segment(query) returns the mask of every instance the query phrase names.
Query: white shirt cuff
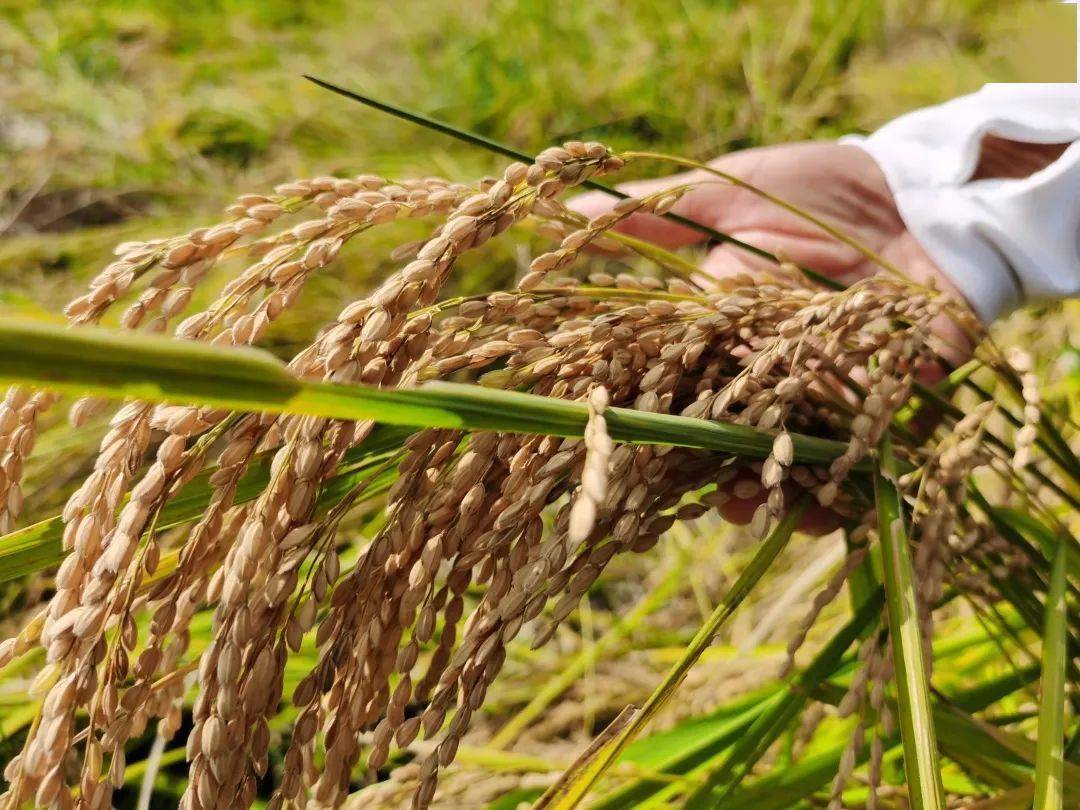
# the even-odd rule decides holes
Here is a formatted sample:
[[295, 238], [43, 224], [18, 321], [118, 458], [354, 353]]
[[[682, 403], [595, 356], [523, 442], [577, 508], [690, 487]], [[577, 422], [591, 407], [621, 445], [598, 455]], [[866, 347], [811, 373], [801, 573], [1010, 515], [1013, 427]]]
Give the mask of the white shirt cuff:
[[850, 136], [841, 140], [865, 149], [881, 167], [906, 226], [987, 323], [1030, 301], [1065, 298], [1080, 294], [1080, 143], [1073, 143], [1059, 159], [1045, 169], [1020, 180], [968, 180], [978, 162], [982, 137], [989, 133], [1011, 140], [1030, 143], [1067, 143], [1080, 139], [1080, 84], [985, 85], [979, 92], [902, 116], [868, 137]]

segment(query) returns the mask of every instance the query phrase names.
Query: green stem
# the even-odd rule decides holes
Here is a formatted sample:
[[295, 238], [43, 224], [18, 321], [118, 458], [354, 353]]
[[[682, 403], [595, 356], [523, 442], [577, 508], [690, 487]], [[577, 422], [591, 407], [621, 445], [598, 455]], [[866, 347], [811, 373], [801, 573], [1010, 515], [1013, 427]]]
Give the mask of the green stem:
[[604, 636], [584, 649], [560, 671], [558, 675], [546, 683], [527, 704], [502, 727], [489, 743], [491, 749], [501, 750], [512, 744], [526, 727], [544, 712], [546, 708], [568, 689], [574, 685], [585, 672], [624, 639], [647, 617], [669, 601], [684, 583], [684, 566], [679, 565], [630, 612], [616, 623]]
[[[407, 110], [403, 108], [342, 87], [305, 73], [304, 78], [323, 88], [349, 99], [399, 118], [518, 161], [532, 164], [534, 157], [483, 136], [437, 120], [419, 112]], [[759, 257], [777, 264], [781, 261], [776, 255], [703, 224], [669, 211], [662, 215], [666, 219], [699, 233], [717, 242], [730, 244]], [[586, 180], [580, 184], [584, 187], [600, 191], [620, 199], [629, 198], [628, 194], [593, 180]], [[812, 271], [804, 269], [808, 277], [834, 289], [842, 289], [841, 285]]]
[[1062, 541], [1057, 551], [1045, 604], [1045, 621], [1043, 637], [1043, 657], [1036, 755], [1035, 790], [1034, 810], [1060, 810], [1063, 806], [1064, 742], [1065, 726], [1065, 674], [1068, 651], [1066, 640], [1066, 624], [1067, 620], [1066, 599], [1067, 546]]
[[722, 763], [710, 772], [705, 784], [685, 801], [683, 810], [704, 810], [708, 808], [727, 807], [731, 795], [780, 736], [796, 719], [809, 699], [812, 690], [834, 674], [840, 666], [845, 652], [855, 640], [869, 636], [879, 621], [884, 592], [879, 588], [864, 602], [851, 619], [821, 650], [807, 668], [790, 682], [780, 699], [772, 703], [769, 710], [757, 718], [732, 748]]
[[684, 650], [679, 660], [668, 672], [642, 707], [621, 731], [597, 753], [596, 767], [586, 768], [581, 783], [570, 785], [563, 801], [558, 805], [561, 810], [568, 810], [580, 802], [595, 783], [616, 760], [634, 738], [667, 702], [684, 679], [689, 670], [712, 643], [716, 635], [786, 546], [809, 503], [809, 496], [803, 496], [793, 507], [762, 544], [753, 558]]
[[[200, 343], [86, 327], [75, 330], [13, 318], [0, 321], [0, 381], [34, 385], [79, 394], [227, 408], [231, 410], [297, 414], [425, 428], [483, 430], [581, 437], [589, 418], [585, 403], [473, 385], [433, 383], [415, 389], [383, 389], [361, 384], [346, 385], [298, 380], [277, 359], [263, 351], [217, 347]], [[764, 458], [771, 452], [773, 435], [748, 426], [613, 407], [607, 412], [608, 431], [615, 441], [673, 445]], [[793, 434], [796, 462], [826, 465], [845, 451], [844, 442]]]
[[888, 621], [895, 665], [900, 725], [909, 798], [915, 810], [943, 810], [945, 805], [922, 636], [920, 627], [910, 551], [904, 520], [901, 495], [894, 483], [898, 475], [889, 437], [882, 440], [880, 468], [875, 483]]

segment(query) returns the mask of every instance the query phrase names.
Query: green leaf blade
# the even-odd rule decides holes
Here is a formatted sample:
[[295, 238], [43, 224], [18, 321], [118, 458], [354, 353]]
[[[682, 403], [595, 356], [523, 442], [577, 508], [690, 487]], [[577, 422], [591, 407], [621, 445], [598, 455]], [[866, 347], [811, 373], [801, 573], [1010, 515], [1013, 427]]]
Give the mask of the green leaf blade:
[[[0, 381], [118, 399], [126, 398], [252, 411], [297, 414], [349, 420], [371, 420], [391, 425], [498, 431], [581, 437], [589, 418], [585, 403], [470, 385], [434, 383], [415, 389], [383, 389], [360, 384], [344, 385], [303, 381], [290, 376], [280, 362], [267, 353], [252, 349], [223, 348], [193, 342], [86, 327], [74, 330], [13, 318], [0, 322]], [[609, 434], [617, 441], [674, 445], [723, 452], [759, 459], [767, 457], [774, 437], [749, 427], [671, 415], [647, 413], [625, 408], [611, 408], [607, 414]], [[843, 442], [793, 434], [797, 462], [815, 464], [828, 463], [845, 451]]]
[[716, 635], [787, 545], [809, 503], [805, 495], [788, 513], [761, 545], [753, 558], [689, 643], [678, 660], [658, 685], [640, 710], [634, 714], [624, 728], [599, 751], [590, 766], [566, 788], [566, 798], [557, 806], [562, 810], [570, 810], [578, 804], [650, 720], [656, 715], [682, 682], [691, 668], [713, 641]]
[[875, 496], [878, 515], [888, 621], [896, 674], [899, 718], [909, 796], [914, 810], [943, 810], [945, 802], [923, 645], [918, 613], [910, 552], [904, 520], [901, 496], [895, 484], [897, 470], [888, 435], [882, 442], [880, 468], [875, 480]]
[[1066, 660], [1068, 656], [1066, 633], [1067, 616], [1066, 593], [1067, 589], [1068, 547], [1063, 541], [1057, 550], [1045, 604], [1045, 627], [1043, 635], [1042, 674], [1040, 689], [1040, 703], [1037, 734], [1034, 810], [1061, 810], [1063, 802], [1064, 749], [1066, 694]]

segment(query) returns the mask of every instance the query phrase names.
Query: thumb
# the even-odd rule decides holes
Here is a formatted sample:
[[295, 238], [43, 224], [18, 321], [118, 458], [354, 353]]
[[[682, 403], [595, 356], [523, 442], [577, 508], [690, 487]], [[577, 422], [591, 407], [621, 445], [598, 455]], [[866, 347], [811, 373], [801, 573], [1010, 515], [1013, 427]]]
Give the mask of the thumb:
[[[710, 227], [716, 225], [713, 220], [720, 205], [720, 196], [729, 189], [706, 172], [695, 171], [654, 179], [628, 182], [615, 186], [618, 190], [633, 197], [640, 198], [689, 183], [705, 183], [706, 185], [691, 189], [676, 202], [671, 211]], [[705, 238], [702, 234], [654, 214], [635, 213], [617, 225], [616, 230], [629, 236], [645, 240], [666, 248], [673, 248], [701, 242]], [[618, 201], [617, 197], [602, 191], [590, 191], [573, 198], [568, 204], [569, 208], [591, 219], [610, 211]]]

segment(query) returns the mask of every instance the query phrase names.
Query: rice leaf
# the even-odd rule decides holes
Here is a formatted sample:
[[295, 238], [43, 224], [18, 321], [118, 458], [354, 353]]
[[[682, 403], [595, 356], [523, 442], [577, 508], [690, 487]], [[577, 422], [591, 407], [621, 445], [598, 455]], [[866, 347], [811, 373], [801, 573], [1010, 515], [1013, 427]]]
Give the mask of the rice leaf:
[[579, 804], [590, 788], [614, 760], [622, 733], [641, 716], [643, 710], [628, 705], [567, 769], [564, 773], [533, 806], [535, 810], [571, 810]]
[[634, 714], [620, 732], [598, 752], [595, 763], [584, 769], [567, 787], [566, 797], [563, 802], [552, 806], [565, 810], [576, 806], [634, 738], [665, 704], [685, 678], [690, 669], [712, 643], [716, 635], [786, 546], [808, 505], [808, 497], [804, 496], [791, 509], [760, 547], [753, 558], [687, 646], [680, 658], [668, 672], [639, 711]]
[[[0, 537], [0, 584], [60, 564], [66, 554], [62, 546], [63, 522], [58, 514]], [[366, 440], [347, 452], [337, 474], [329, 479], [319, 493], [319, 509], [324, 510], [335, 503], [356, 483], [360, 476], [367, 474], [386, 452], [399, 447], [411, 432], [400, 428], [378, 426]], [[207, 470], [197, 476], [185, 486], [177, 496], [166, 504], [155, 526], [155, 531], [162, 532], [196, 518], [204, 512], [211, 499], [212, 489], [208, 481], [214, 470]], [[255, 499], [269, 480], [269, 458], [251, 465], [238, 484], [235, 499], [237, 504]]]
[[[784, 684], [776, 683], [748, 698], [741, 698], [704, 717], [693, 717], [668, 730], [652, 734], [634, 743], [619, 761], [647, 764], [660, 774], [685, 775], [707, 765], [744, 736], [751, 723], [764, 713], [777, 707], [783, 700]], [[796, 799], [815, 792], [835, 774], [842, 748], [837, 749], [831, 759], [821, 764], [819, 775], [811, 776], [818, 769], [802, 767], [811, 760], [804, 760], [796, 766], [789, 763], [776, 773], [761, 777], [725, 800], [725, 805], [738, 803], [746, 793], [753, 793], [758, 801], [765, 801], [771, 790], [758, 790], [759, 785], [780, 782], [791, 788], [797, 783], [806, 789], [807, 793], [796, 795]], [[593, 810], [619, 810], [641, 806], [647, 801], [660, 803], [683, 786], [659, 779], [642, 778], [613, 791], [590, 805]], [[826, 702], [838, 703], [844, 692], [840, 687], [827, 686], [814, 688], [814, 696]], [[854, 664], [849, 655], [830, 675], [839, 676]], [[787, 798], [780, 798], [781, 806], [786, 807]], [[789, 796], [785, 791], [779, 791], [778, 796]]]
[[942, 810], [945, 805], [927, 673], [923, 656], [923, 641], [919, 623], [908, 539], [904, 522], [902, 497], [895, 483], [897, 471], [888, 435], [881, 444], [880, 470], [875, 479], [875, 492], [878, 515], [888, 621], [896, 674], [899, 720], [909, 796], [914, 810]]
[[[949, 696], [953, 706], [933, 706], [935, 721], [940, 726], [943, 747], [955, 758], [965, 756], [980, 763], [1004, 763], [1010, 776], [1009, 786], [1024, 783], [1024, 767], [1010, 767], [1016, 764], [1024, 765], [1028, 761], [988, 732], [986, 727], [974, 720], [968, 712], [981, 711], [1013, 693], [1037, 677], [1037, 667], [1029, 667], [1018, 675], [1010, 673]], [[796, 805], [827, 785], [836, 772], [841, 755], [847, 744], [846, 739], [829, 750], [805, 759], [797, 765], [775, 771], [759, 778], [724, 801], [722, 807], [750, 810], [783, 810]], [[843, 697], [844, 688], [830, 685], [812, 689], [814, 697], [835, 705]], [[856, 759], [861, 764], [868, 760], [869, 752], [864, 748]], [[894, 738], [886, 743], [886, 751], [899, 742]]]
[[[348, 89], [305, 73], [304, 78], [329, 91], [414, 124], [433, 130], [465, 142], [525, 163], [533, 163], [534, 157], [489, 138], [437, 120], [426, 115]], [[779, 265], [780, 260], [777, 256], [763, 249], [744, 242], [718, 230], [668, 210], [662, 216], [682, 226], [693, 230], [718, 243], [727, 243]], [[586, 188], [602, 191], [621, 200], [629, 197], [626, 193], [593, 180], [586, 180], [581, 185]], [[815, 279], [833, 287], [836, 283], [810, 271]]]
[[1060, 810], [1063, 806], [1064, 743], [1066, 698], [1065, 693], [1065, 665], [1068, 654], [1066, 636], [1067, 611], [1066, 598], [1067, 546], [1061, 542], [1057, 552], [1045, 603], [1045, 629], [1043, 635], [1042, 672], [1037, 742], [1034, 810]]
[[[716, 757], [746, 735], [747, 729], [757, 717], [779, 705], [781, 685], [777, 684], [750, 699], [742, 698], [704, 718], [692, 718], [669, 730], [650, 735], [631, 746], [619, 761], [645, 762], [660, 774], [686, 775]], [[745, 807], [758, 810], [768, 807], [787, 808], [824, 787], [835, 774], [847, 740], [825, 755], [811, 757], [758, 778], [724, 800], [724, 807]], [[941, 732], [943, 749], [955, 759], [963, 752], [977, 752], [974, 758], [983, 772], [989, 769], [988, 761], [995, 755], [1009, 762], [1028, 763], [1011, 749], [1003, 746], [979, 727], [971, 728], [970, 717], [949, 707], [935, 706], [935, 720]], [[949, 696], [956, 708], [968, 712], [981, 711], [1038, 678], [1038, 667], [1031, 666], [1018, 673], [1008, 673]], [[626, 785], [590, 805], [593, 810], [621, 810], [640, 806], [654, 795], [660, 800], [680, 787], [658, 779], [641, 778]], [[815, 698], [836, 705], [843, 696], [843, 687], [808, 685]], [[943, 645], [937, 649], [940, 662], [948, 661], [952, 655], [966, 655], [972, 642], [966, 641], [962, 644]], [[631, 756], [639, 745], [643, 753], [658, 747], [665, 752], [663, 760], [652, 756], [646, 760]], [[829, 677], [842, 673], [854, 661], [849, 656]], [[992, 641], [984, 635], [974, 639], [978, 644], [987, 645]], [[867, 759], [869, 751], [863, 750], [858, 757], [860, 763]]]
[[1033, 541], [1047, 561], [1053, 563], [1058, 553], [1065, 551], [1067, 574], [1080, 581], [1080, 546], [1074, 537], [1056, 532], [1032, 513], [1009, 507], [993, 507], [983, 498], [979, 498], [980, 507], [994, 520], [996, 527], [1010, 540], [1013, 536], [1003, 529], [1002, 524]]
[[511, 745], [530, 723], [543, 714], [547, 708], [578, 681], [584, 673], [606, 654], [613, 650], [627, 638], [642, 621], [669, 601], [685, 583], [684, 566], [679, 564], [624, 617], [619, 619], [608, 632], [594, 643], [583, 648], [580, 653], [561, 667], [557, 675], [549, 680], [522, 709], [507, 721], [491, 739], [490, 748], [503, 749]]
[[[87, 327], [74, 330], [22, 319], [6, 319], [0, 326], [0, 382], [25, 383], [72, 393], [280, 413], [289, 413], [408, 426], [500, 431], [582, 437], [589, 415], [585, 404], [535, 395], [462, 384], [430, 383], [418, 389], [398, 390], [302, 381], [290, 376], [280, 362], [267, 353], [252, 349], [221, 348], [194, 342]], [[771, 449], [773, 436], [746, 426], [613, 407], [606, 412], [609, 435], [616, 441], [664, 444], [726, 452], [753, 458], [766, 458]], [[824, 465], [844, 452], [844, 444], [831, 440], [793, 434], [796, 462]]]
[[879, 587], [863, 604], [848, 623], [835, 634], [821, 650], [807, 668], [789, 682], [782, 697], [770, 711], [757, 718], [720, 765], [709, 773], [703, 785], [689, 797], [684, 806], [689, 810], [702, 810], [725, 805], [729, 796], [781, 735], [795, 721], [809, 698], [809, 691], [831, 676], [840, 665], [846, 651], [856, 639], [866, 637], [876, 625], [885, 594]]
[[[734, 744], [747, 730], [756, 718], [773, 707], [782, 698], [780, 685], [772, 685], [761, 693], [753, 695], [750, 700], [743, 698], [705, 717], [694, 717], [671, 729], [656, 733], [637, 741], [629, 746], [618, 761], [649, 765], [660, 774], [685, 775], [700, 767]], [[637, 807], [663, 791], [673, 789], [670, 781], [645, 777], [631, 782], [600, 797], [590, 805], [591, 810], [612, 810]]]

